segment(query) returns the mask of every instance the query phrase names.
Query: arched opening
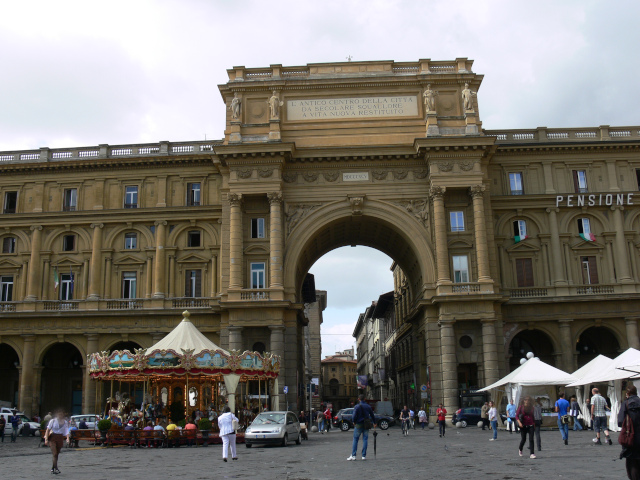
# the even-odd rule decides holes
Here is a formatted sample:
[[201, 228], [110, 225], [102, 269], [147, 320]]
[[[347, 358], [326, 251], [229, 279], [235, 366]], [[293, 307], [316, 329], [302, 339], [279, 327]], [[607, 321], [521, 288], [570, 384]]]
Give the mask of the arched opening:
[[0, 344], [0, 380], [0, 401], [9, 403], [13, 406], [17, 406], [19, 391], [19, 357], [15, 350], [10, 346], [6, 344]]
[[132, 341], [119, 341], [110, 347], [109, 349], [111, 352], [124, 350], [128, 350], [132, 353], [135, 353], [135, 349], [139, 349], [143, 348], [137, 343]]
[[70, 343], [65, 342], [54, 344], [45, 354], [42, 362], [41, 399], [41, 412], [47, 413], [58, 408], [64, 409], [68, 414], [73, 415], [82, 413], [83, 358], [78, 349]]
[[554, 349], [553, 344], [549, 336], [541, 330], [526, 330], [519, 333], [514, 337], [509, 346], [509, 369], [512, 371], [519, 367], [521, 359], [526, 357], [527, 353], [531, 352], [542, 361], [551, 365], [555, 365], [554, 356]]
[[266, 347], [264, 343], [262, 342], [255, 342], [252, 347], [252, 351], [258, 352], [262, 354], [264, 354]]
[[612, 331], [605, 327], [590, 327], [581, 334], [576, 344], [577, 361], [578, 369], [596, 357], [601, 354], [610, 358], [614, 358], [619, 355], [620, 349], [619, 343]]

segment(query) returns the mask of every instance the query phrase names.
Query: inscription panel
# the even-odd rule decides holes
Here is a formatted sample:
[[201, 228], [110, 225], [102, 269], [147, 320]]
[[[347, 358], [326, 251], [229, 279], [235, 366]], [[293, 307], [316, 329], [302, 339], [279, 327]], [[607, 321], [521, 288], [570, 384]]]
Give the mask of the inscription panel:
[[287, 100], [287, 119], [292, 121], [326, 119], [352, 119], [398, 117], [410, 117], [418, 115], [418, 107], [417, 96], [376, 96], [376, 97], [330, 98]]

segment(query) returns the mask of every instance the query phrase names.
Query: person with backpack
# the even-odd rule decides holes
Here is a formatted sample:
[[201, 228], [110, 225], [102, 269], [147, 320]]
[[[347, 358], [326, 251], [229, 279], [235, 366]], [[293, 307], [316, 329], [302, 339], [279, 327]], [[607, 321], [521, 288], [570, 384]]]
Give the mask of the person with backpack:
[[362, 461], [366, 460], [368, 441], [368, 434], [370, 429], [376, 426], [376, 422], [374, 413], [371, 407], [364, 401], [365, 397], [364, 393], [358, 396], [359, 402], [355, 407], [353, 412], [352, 421], [354, 425], [354, 431], [351, 456], [347, 458], [347, 461], [355, 461], [356, 459], [359, 438], [361, 434], [363, 436], [362, 457]]
[[[627, 475], [630, 480], [640, 480], [640, 399], [637, 394], [637, 388], [633, 385], [629, 385], [626, 390], [626, 399], [623, 403], [619, 412], [618, 419], [618, 426], [622, 428], [619, 437], [619, 442], [622, 446], [622, 450], [620, 454], [620, 459], [625, 458]], [[625, 422], [627, 415], [629, 419]]]

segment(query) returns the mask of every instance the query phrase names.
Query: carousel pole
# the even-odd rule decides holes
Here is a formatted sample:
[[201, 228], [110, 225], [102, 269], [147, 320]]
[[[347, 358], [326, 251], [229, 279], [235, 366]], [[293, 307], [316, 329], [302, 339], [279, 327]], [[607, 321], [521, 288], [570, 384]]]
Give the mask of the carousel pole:
[[259, 413], [263, 412], [262, 411], [262, 405], [261, 392], [260, 377], [258, 377], [258, 393], [259, 409]]
[[188, 420], [189, 412], [190, 401], [189, 382], [189, 378], [187, 374], [186, 376], [186, 417]]

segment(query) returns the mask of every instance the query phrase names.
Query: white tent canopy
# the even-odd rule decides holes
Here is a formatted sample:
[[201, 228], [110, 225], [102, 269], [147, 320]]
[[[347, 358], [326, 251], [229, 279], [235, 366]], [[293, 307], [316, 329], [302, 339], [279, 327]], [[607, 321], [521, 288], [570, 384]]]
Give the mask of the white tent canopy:
[[589, 372], [581, 377], [577, 380], [567, 385], [569, 387], [573, 387], [581, 385], [589, 385], [599, 383], [605, 383], [611, 381], [626, 379], [636, 375], [632, 372], [621, 370], [620, 367], [625, 367], [640, 364], [640, 351], [633, 348], [630, 348], [611, 361], [608, 365], [601, 364], [601, 368], [594, 368]]
[[586, 426], [591, 426], [591, 416], [586, 403], [586, 399], [590, 397], [589, 385], [582, 386], [579, 381], [583, 378], [590, 377], [596, 375], [600, 375], [608, 369], [613, 364], [613, 360], [603, 355], [598, 355], [598, 356], [573, 373], [572, 375], [580, 380], [574, 382], [576, 390], [576, 396], [582, 412], [577, 418], [581, 418]]
[[228, 352], [222, 349], [200, 332], [194, 324], [189, 319], [189, 312], [185, 311], [181, 322], [168, 334], [158, 342], [146, 350], [148, 354], [157, 350], [173, 350], [179, 354], [184, 350], [193, 350], [193, 355], [197, 355], [204, 350], [208, 350], [213, 351], [218, 350], [228, 354]]

